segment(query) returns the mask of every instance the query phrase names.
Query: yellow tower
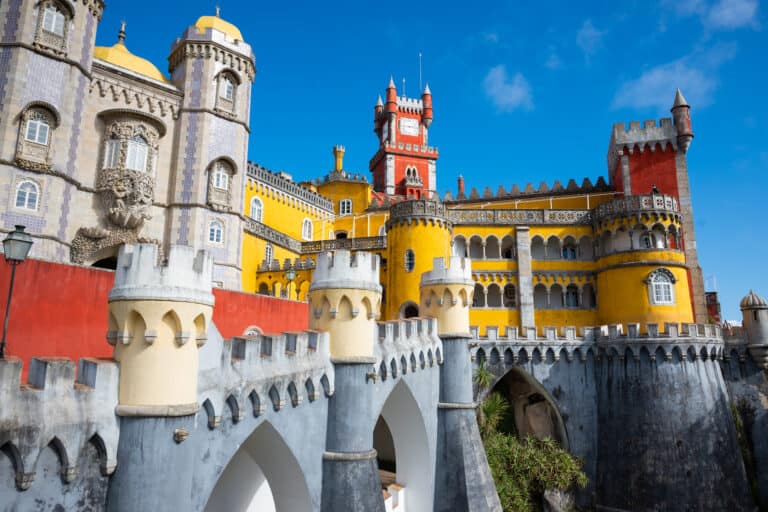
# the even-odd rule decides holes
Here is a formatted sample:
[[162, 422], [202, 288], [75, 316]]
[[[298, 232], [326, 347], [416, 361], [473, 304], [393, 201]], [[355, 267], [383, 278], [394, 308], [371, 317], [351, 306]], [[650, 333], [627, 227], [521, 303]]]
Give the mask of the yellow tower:
[[319, 253], [309, 292], [310, 318], [310, 329], [329, 332], [331, 356], [335, 359], [352, 360], [363, 360], [374, 357], [373, 341], [376, 337], [375, 330], [381, 304], [381, 287], [379, 283], [379, 256], [365, 252], [358, 252], [352, 255], [346, 249], [333, 252]]
[[109, 330], [106, 338], [114, 345], [114, 359], [120, 363], [119, 402], [117, 413], [124, 416], [180, 416], [194, 414], [198, 408], [197, 396], [198, 350], [205, 343], [207, 328], [211, 319], [214, 300], [211, 290], [213, 261], [210, 255], [186, 246], [170, 246], [167, 265], [158, 266], [158, 247], [153, 244], [123, 245], [120, 250], [114, 286], [109, 295]]
[[474, 284], [471, 275], [471, 260], [462, 257], [452, 256], [447, 267], [443, 258], [434, 258], [433, 270], [422, 274], [420, 288], [420, 316], [433, 317], [438, 320], [438, 334], [442, 337], [470, 336], [469, 309], [472, 303]]
[[420, 276], [430, 270], [434, 258], [449, 258], [452, 224], [445, 218], [445, 207], [440, 201], [424, 200], [412, 200], [393, 205], [390, 211], [390, 218], [386, 224], [387, 248], [387, 275], [385, 292], [384, 315], [387, 320], [419, 316], [419, 296]]
[[598, 320], [599, 324], [612, 324], [639, 322], [644, 330], [647, 323], [655, 323], [662, 326], [666, 323], [688, 323], [694, 320], [681, 226], [682, 221], [677, 201], [674, 197], [655, 193], [648, 195], [638, 195], [615, 199], [598, 206], [595, 215], [599, 259], [597, 285]]

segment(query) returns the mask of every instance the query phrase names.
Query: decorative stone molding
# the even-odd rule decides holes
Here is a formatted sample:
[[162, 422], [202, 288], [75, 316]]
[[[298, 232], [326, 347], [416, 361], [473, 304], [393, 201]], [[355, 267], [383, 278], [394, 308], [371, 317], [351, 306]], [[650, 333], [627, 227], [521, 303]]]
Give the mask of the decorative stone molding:
[[[51, 150], [56, 128], [58, 124], [58, 118], [54, 111], [41, 105], [34, 104], [26, 108], [20, 117], [18, 140], [14, 163], [24, 169], [41, 172], [47, 172], [51, 170], [52, 158]], [[48, 126], [47, 143], [43, 144], [27, 140], [26, 135], [28, 123], [32, 121], [42, 121]]]
[[259, 165], [252, 162], [248, 162], [247, 171], [247, 176], [284, 193], [304, 201], [310, 205], [319, 209], [326, 213], [330, 214], [334, 214], [334, 208], [333, 201], [286, 178]]
[[270, 242], [288, 249], [297, 253], [302, 253], [302, 242], [291, 237], [260, 222], [254, 220], [249, 217], [244, 217], [244, 230], [248, 233], [266, 240]]
[[[67, 43], [70, 36], [70, 28], [74, 14], [70, 9], [68, 4], [54, 0], [45, 0], [37, 4], [37, 21], [33, 44], [33, 47], [53, 54], [60, 57], [66, 57], [67, 53]], [[43, 28], [44, 12], [47, 7], [53, 7], [64, 16], [65, 20], [63, 26], [63, 34], [59, 35], [48, 31]]]
[[160, 244], [159, 240], [145, 238], [138, 236], [138, 232], [134, 229], [113, 227], [108, 228], [96, 227], [80, 227], [71, 243], [70, 250], [70, 258], [73, 263], [80, 264], [84, 264], [91, 261], [95, 255], [104, 249], [118, 246], [129, 243], [150, 243], [158, 245]]
[[[252, 58], [243, 56], [228, 49], [214, 42], [190, 41], [186, 41], [174, 48], [169, 58], [169, 69], [172, 73], [181, 63], [185, 59], [212, 59], [217, 62], [238, 72], [245, 74], [252, 83], [254, 79], [256, 70]], [[250, 47], [247, 47], [250, 52]]]
[[96, 93], [103, 98], [110, 96], [114, 102], [131, 106], [135, 104], [137, 108], [147, 110], [150, 114], [157, 115], [163, 118], [169, 116], [174, 120], [178, 118], [181, 96], [171, 90], [166, 94], [160, 94], [151, 88], [139, 88], [115, 77], [112, 77], [106, 68], [99, 67], [98, 61], [94, 65], [94, 76], [89, 87], [89, 93]]
[[677, 199], [671, 196], [662, 194], [650, 194], [646, 195], [635, 195], [618, 198], [602, 203], [596, 208], [595, 220], [599, 222], [619, 216], [624, 216], [639, 213], [650, 212], [677, 215], [680, 211]]
[[335, 239], [311, 241], [301, 243], [301, 254], [310, 254], [328, 251], [341, 250], [377, 250], [386, 249], [386, 237], [361, 237], [359, 238]]
[[488, 225], [568, 225], [588, 225], [592, 223], [593, 215], [591, 210], [514, 210], [462, 209], [448, 209], [447, 218], [455, 225], [473, 225], [477, 224]]

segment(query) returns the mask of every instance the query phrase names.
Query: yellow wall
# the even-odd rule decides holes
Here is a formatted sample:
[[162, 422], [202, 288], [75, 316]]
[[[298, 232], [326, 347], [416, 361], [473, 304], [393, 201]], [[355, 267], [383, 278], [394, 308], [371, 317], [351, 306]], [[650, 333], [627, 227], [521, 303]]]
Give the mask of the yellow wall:
[[253, 179], [249, 179], [246, 188], [244, 208], [245, 216], [251, 216], [250, 208], [252, 197], [258, 197], [263, 203], [263, 213], [262, 222], [270, 227], [298, 240], [302, 240], [302, 221], [307, 218], [313, 221], [313, 239], [322, 239], [320, 221], [331, 215], [311, 207], [302, 200], [268, 188]]
[[339, 216], [339, 201], [343, 199], [352, 199], [352, 213], [357, 214], [361, 213], [367, 209], [371, 200], [371, 192], [372, 188], [369, 183], [356, 181], [330, 181], [326, 183], [322, 183], [318, 185], [318, 192], [322, 195], [332, 200], [334, 205], [334, 212]]
[[[433, 258], [438, 257], [448, 258], [450, 249], [450, 231], [445, 227], [435, 225], [430, 222], [418, 221], [414, 219], [410, 224], [406, 223], [395, 225], [388, 231], [387, 266], [385, 297], [386, 302], [384, 308], [383, 319], [388, 320], [397, 319], [401, 305], [409, 301], [419, 305], [420, 301], [419, 289], [421, 274], [433, 269]], [[415, 266], [412, 272], [405, 272], [405, 252], [408, 248], [415, 252]]]
[[[260, 275], [257, 278], [257, 271], [265, 256], [266, 247], [269, 242], [263, 239], [248, 233], [243, 233], [242, 246], [242, 283], [243, 291], [253, 293], [258, 291], [258, 284], [262, 282]], [[271, 243], [273, 250], [273, 259], [277, 259], [280, 263], [282, 268], [283, 262], [287, 257], [293, 260], [300, 255], [273, 243]]]

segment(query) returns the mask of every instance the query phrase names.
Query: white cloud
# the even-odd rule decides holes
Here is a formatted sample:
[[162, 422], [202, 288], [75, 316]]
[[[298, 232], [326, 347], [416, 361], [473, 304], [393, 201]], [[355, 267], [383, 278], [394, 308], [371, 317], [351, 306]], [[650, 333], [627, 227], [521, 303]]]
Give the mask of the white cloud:
[[586, 60], [589, 61], [590, 57], [596, 53], [602, 45], [602, 39], [606, 31], [601, 31], [595, 28], [591, 20], [587, 19], [577, 33], [576, 42], [584, 54]]
[[557, 69], [561, 67], [561, 61], [554, 49], [550, 49], [550, 53], [544, 65], [550, 69]]
[[719, 84], [717, 73], [719, 67], [725, 62], [733, 58], [735, 51], [735, 45], [723, 45], [711, 49], [703, 53], [686, 56], [671, 62], [659, 65], [645, 71], [638, 77], [622, 84], [613, 99], [612, 109], [625, 108], [645, 109], [649, 108], [668, 109], [672, 104], [676, 87], [680, 87], [690, 104], [699, 107], [707, 106], [714, 101], [714, 94]]
[[498, 65], [490, 69], [483, 81], [484, 90], [487, 96], [492, 102], [498, 110], [508, 112], [521, 108], [527, 110], [533, 109], [532, 95], [530, 85], [523, 75], [517, 71], [511, 78], [507, 75], [506, 67], [503, 65]]
[[716, 4], [712, 5], [708, 12], [704, 21], [708, 27], [718, 29], [735, 29], [750, 26], [757, 27], [757, 16], [758, 0], [719, 0]]
[[758, 0], [662, 0], [662, 5], [670, 9], [680, 16], [698, 16], [705, 27], [714, 30], [730, 30], [748, 27], [758, 28]]

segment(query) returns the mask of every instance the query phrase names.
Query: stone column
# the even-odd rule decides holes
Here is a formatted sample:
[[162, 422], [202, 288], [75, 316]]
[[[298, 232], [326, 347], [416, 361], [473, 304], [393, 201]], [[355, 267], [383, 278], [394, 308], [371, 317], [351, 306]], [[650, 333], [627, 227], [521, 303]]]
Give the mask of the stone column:
[[522, 330], [528, 327], [535, 327], [534, 316], [534, 308], [533, 287], [531, 257], [530, 238], [529, 227], [525, 226], [521, 226], [516, 228], [516, 233], [518, 260], [518, 278], [520, 302], [519, 306], [520, 312], [520, 326]]
[[369, 418], [373, 416], [372, 406], [375, 383], [369, 379], [369, 373], [375, 363], [374, 346], [376, 331], [375, 322], [380, 310], [381, 290], [379, 283], [379, 257], [369, 253], [359, 252], [351, 256], [349, 251], [340, 250], [333, 253], [319, 253], [309, 293], [311, 329], [328, 331], [330, 337], [331, 355], [335, 368], [335, 393], [329, 400], [326, 450], [323, 456], [322, 511], [384, 511], [385, 509]]
[[434, 508], [435, 512], [502, 511], [476, 422], [472, 383], [472, 367], [469, 349], [469, 310], [473, 285], [469, 259], [452, 258], [448, 267], [442, 258], [435, 258], [433, 270], [422, 275], [420, 290], [421, 311], [427, 315], [436, 317], [438, 322], [438, 333], [443, 342], [443, 364], [440, 370], [440, 400], [438, 404], [438, 421]]

